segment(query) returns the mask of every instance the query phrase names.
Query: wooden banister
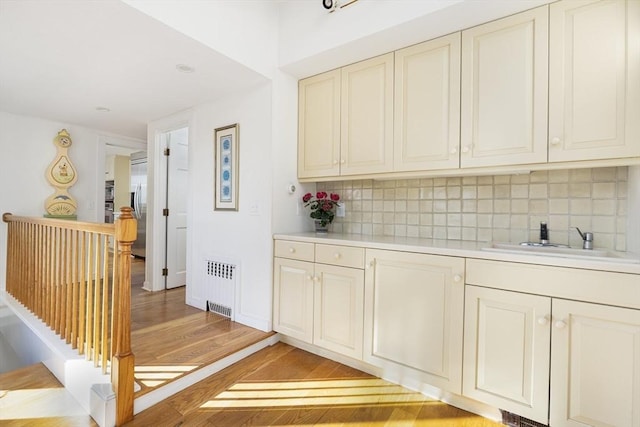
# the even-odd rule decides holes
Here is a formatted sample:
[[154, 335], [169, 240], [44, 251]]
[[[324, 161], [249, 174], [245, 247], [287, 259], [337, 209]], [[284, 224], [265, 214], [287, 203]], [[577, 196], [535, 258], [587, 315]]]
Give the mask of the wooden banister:
[[[134, 356], [131, 351], [131, 300], [131, 246], [136, 238], [136, 221], [131, 208], [125, 207], [115, 225], [46, 218], [16, 216], [6, 212], [2, 217], [8, 228], [7, 241], [6, 291], [39, 318], [69, 344], [106, 373], [111, 362], [111, 381], [116, 397], [116, 425], [121, 425], [133, 418]], [[113, 243], [113, 254], [109, 244]]]

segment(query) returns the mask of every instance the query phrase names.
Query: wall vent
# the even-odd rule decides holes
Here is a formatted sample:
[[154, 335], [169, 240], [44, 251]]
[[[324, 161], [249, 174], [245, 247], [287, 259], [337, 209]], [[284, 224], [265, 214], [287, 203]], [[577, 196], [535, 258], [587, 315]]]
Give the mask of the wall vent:
[[532, 420], [526, 418], [510, 412], [504, 410], [500, 410], [502, 414], [502, 423], [510, 427], [548, 427], [548, 425]]
[[235, 304], [236, 270], [236, 265], [224, 262], [212, 260], [205, 260], [205, 285], [207, 298], [206, 303], [206, 311], [210, 311], [216, 313], [234, 320], [234, 315], [233, 308]]

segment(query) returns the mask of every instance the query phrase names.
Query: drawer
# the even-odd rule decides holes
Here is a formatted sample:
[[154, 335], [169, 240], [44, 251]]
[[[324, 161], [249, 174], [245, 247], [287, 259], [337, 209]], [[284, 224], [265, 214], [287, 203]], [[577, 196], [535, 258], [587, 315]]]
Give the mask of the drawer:
[[282, 240], [275, 240], [275, 256], [278, 257], [314, 262], [314, 243], [309, 243], [292, 241]]
[[364, 248], [320, 244], [316, 244], [315, 262], [319, 263], [335, 265], [363, 269], [364, 267]]

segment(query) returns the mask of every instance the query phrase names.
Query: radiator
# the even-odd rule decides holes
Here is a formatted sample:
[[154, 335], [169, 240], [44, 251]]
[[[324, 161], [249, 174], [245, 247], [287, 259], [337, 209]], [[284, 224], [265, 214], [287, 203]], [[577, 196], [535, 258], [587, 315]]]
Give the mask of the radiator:
[[206, 294], [207, 298], [206, 305], [206, 311], [211, 311], [234, 320], [235, 293], [236, 281], [236, 265], [230, 263], [211, 260], [206, 260], [205, 281]]

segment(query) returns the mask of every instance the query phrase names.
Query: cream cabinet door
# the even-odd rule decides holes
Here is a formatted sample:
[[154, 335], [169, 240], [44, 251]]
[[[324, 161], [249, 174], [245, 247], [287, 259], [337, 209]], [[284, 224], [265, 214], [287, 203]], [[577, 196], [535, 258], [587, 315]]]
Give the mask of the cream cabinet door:
[[511, 292], [467, 285], [465, 299], [463, 395], [471, 398], [534, 420], [547, 425], [549, 394], [549, 370], [551, 299], [547, 297]]
[[314, 286], [314, 344], [339, 353], [358, 359], [362, 359], [363, 325], [364, 288], [364, 270], [327, 265], [316, 264], [315, 269], [316, 282]]
[[288, 259], [274, 258], [274, 330], [306, 342], [311, 343], [313, 336], [313, 278], [314, 268], [313, 263]]
[[339, 176], [340, 170], [340, 107], [341, 73], [339, 69], [299, 81], [298, 171], [298, 178], [311, 178], [316, 177]]
[[459, 168], [460, 89], [460, 32], [406, 48], [395, 52], [394, 134], [394, 171], [435, 170], [433, 169]]
[[636, 0], [614, 0], [610, 1], [563, 1], [550, 4], [549, 161], [569, 161], [640, 156], [640, 40], [640, 3]]
[[389, 172], [393, 167], [393, 52], [347, 66], [342, 68], [341, 117], [341, 175], [347, 175]]
[[617, 426], [640, 427], [640, 311], [586, 303], [553, 299], [551, 391], [550, 425], [555, 427], [570, 426]]
[[548, 6], [538, 8], [462, 31], [461, 126], [461, 167], [469, 167], [543, 163], [547, 161], [548, 65]]
[[365, 289], [365, 321], [364, 360], [376, 366], [392, 371], [408, 367], [414, 369], [421, 380], [436, 387], [460, 395], [462, 378], [462, 340], [464, 285], [464, 259], [460, 258], [366, 249]]

